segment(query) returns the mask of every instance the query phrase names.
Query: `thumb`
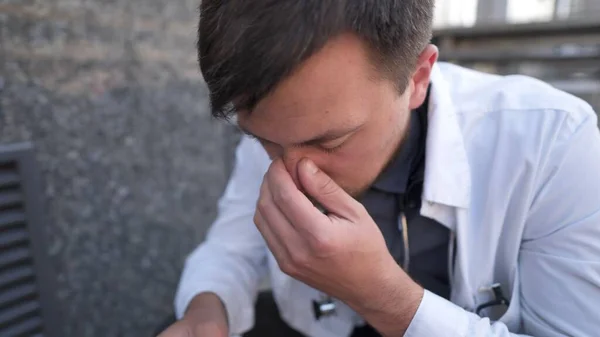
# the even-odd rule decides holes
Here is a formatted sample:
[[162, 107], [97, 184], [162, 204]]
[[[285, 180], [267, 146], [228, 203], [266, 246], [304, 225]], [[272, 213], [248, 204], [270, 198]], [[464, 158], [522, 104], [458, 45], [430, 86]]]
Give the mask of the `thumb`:
[[355, 208], [357, 201], [347, 193], [330, 177], [316, 166], [310, 159], [303, 158], [298, 165], [298, 174], [300, 183], [307, 194], [319, 203], [329, 212], [347, 219], [353, 218], [356, 213]]

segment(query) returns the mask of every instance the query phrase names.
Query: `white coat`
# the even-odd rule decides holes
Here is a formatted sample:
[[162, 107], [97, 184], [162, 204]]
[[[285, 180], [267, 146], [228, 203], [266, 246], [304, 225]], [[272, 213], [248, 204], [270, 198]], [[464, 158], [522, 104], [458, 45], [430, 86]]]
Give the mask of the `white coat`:
[[[488, 75], [448, 64], [438, 63], [433, 71], [426, 153], [426, 166], [421, 214], [436, 220], [451, 230], [456, 241], [451, 279], [452, 290], [450, 302], [427, 291], [405, 337], [437, 337], [514, 336], [518, 334], [547, 337], [556, 336], [600, 336], [600, 135], [594, 110], [583, 101], [529, 77]], [[190, 300], [199, 292], [213, 292], [220, 296], [227, 309], [232, 335], [242, 334], [253, 326], [254, 302], [261, 279], [268, 275], [282, 316], [291, 326], [310, 337], [346, 337], [360, 320], [348, 307], [338, 302], [338, 315], [318, 321], [313, 316], [312, 301], [319, 298], [320, 293], [282, 273], [253, 223], [253, 216], [262, 178], [271, 161], [257, 142], [244, 138], [237, 149], [234, 172], [219, 205], [219, 214], [206, 239], [187, 259], [175, 301], [177, 315], [181, 317]], [[481, 313], [484, 317], [474, 314], [477, 307], [493, 298], [492, 293], [485, 289], [498, 282], [510, 303], [507, 311], [499, 307]]]

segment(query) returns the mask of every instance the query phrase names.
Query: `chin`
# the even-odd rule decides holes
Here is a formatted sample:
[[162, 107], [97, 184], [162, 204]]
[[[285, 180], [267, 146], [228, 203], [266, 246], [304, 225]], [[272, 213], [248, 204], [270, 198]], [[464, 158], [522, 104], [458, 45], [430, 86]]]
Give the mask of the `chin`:
[[343, 190], [355, 199], [360, 199], [365, 192], [373, 185], [383, 170], [382, 167], [374, 176], [370, 176], [366, 180], [364, 176], [360, 179], [358, 184], [352, 184], [353, 186], [346, 185], [344, 184], [340, 184]]
[[369, 189], [372, 184], [373, 183], [368, 183], [370, 184], [367, 184], [362, 187], [342, 187], [342, 189], [352, 197], [357, 200]]

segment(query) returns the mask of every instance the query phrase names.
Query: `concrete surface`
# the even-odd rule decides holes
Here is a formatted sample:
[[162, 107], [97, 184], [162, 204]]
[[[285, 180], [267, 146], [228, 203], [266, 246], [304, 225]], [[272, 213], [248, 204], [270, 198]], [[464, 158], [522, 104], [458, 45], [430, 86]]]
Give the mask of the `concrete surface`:
[[42, 171], [46, 203], [48, 248], [57, 282], [58, 309], [63, 312], [64, 336], [150, 336], [155, 327], [168, 316], [184, 256], [200, 242], [215, 213], [215, 201], [221, 193], [229, 171], [232, 141], [226, 127], [210, 118], [207, 108], [207, 93], [197, 67], [195, 50], [198, 0], [0, 0], [0, 144], [31, 140], [36, 148], [36, 156]]

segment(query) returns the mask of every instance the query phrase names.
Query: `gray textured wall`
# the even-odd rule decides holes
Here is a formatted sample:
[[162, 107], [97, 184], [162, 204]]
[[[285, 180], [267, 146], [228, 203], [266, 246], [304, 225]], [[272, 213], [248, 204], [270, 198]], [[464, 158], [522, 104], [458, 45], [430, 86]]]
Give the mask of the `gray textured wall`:
[[228, 129], [210, 119], [207, 108], [207, 94], [196, 64], [195, 48], [198, 0], [0, 0], [0, 143], [30, 141], [34, 143], [43, 176], [49, 246], [45, 248], [50, 255], [58, 286], [56, 294], [63, 313], [65, 336], [150, 336], [156, 325], [170, 313], [172, 299], [184, 257], [201, 239], [215, 214], [215, 203], [226, 181], [230, 155], [227, 149]]

